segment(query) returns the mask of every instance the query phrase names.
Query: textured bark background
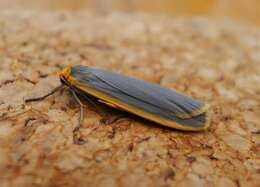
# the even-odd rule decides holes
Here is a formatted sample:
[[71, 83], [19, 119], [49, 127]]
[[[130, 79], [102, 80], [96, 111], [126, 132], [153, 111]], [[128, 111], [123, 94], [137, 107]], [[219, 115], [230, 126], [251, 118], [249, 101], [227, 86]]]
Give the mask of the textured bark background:
[[[53, 186], [164, 186], [216, 186], [227, 187], [260, 186], [259, 136], [260, 132], [260, 54], [259, 28], [242, 26], [232, 22], [218, 22], [202, 18], [183, 18], [163, 17], [141, 14], [119, 14], [97, 15], [84, 13], [57, 13], [33, 11], [21, 12], [0, 11], [0, 187]], [[23, 101], [27, 98], [44, 94], [59, 84], [57, 73], [62, 67], [78, 64], [87, 65], [107, 69], [156, 83], [206, 101], [211, 104], [211, 125], [208, 131], [196, 133], [183, 132], [157, 126], [147, 121], [131, 116], [110, 125], [100, 125], [101, 115], [92, 107], [87, 105], [85, 112], [86, 117], [80, 133], [87, 142], [83, 145], [74, 145], [72, 139], [72, 131], [78, 121], [79, 107], [66, 89], [58, 93], [42, 102], [25, 105]]]

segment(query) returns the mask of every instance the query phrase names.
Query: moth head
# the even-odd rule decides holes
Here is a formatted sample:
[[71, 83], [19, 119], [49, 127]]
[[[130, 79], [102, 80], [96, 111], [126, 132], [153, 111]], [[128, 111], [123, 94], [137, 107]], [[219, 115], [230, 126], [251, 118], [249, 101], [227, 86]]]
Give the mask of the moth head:
[[62, 82], [67, 81], [65, 80], [69, 80], [68, 79], [71, 74], [71, 67], [67, 67], [65, 68], [59, 73], [59, 77]]

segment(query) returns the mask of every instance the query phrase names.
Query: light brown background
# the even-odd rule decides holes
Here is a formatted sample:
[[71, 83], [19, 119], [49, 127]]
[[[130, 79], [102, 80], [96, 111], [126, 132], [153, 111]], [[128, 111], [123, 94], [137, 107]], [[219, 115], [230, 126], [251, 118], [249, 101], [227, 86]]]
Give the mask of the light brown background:
[[10, 0], [0, 0], [0, 4], [1, 8], [13, 7], [30, 8], [39, 8], [59, 10], [82, 10], [89, 9], [100, 12], [109, 12], [114, 10], [125, 11], [131, 11], [129, 12], [137, 11], [144, 12], [161, 13], [173, 15], [179, 15], [183, 16], [198, 15], [209, 16], [217, 18], [231, 18], [242, 22], [251, 23], [255, 24], [260, 25], [260, 1], [258, 0], [12, 0], [10, 3]]

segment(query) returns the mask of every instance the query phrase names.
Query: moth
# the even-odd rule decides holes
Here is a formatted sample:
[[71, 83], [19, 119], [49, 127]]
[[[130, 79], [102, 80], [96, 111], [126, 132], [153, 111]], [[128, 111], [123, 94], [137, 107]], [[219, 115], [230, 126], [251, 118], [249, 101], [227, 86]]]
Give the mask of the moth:
[[25, 102], [29, 102], [42, 100], [60, 90], [63, 86], [67, 86], [80, 106], [80, 112], [79, 123], [75, 129], [75, 131], [79, 129], [82, 123], [83, 119], [84, 106], [81, 100], [82, 98], [88, 100], [89, 97], [93, 97], [104, 104], [117, 109], [128, 112], [161, 125], [176, 129], [187, 131], [199, 131], [207, 129], [209, 126], [209, 117], [208, 112], [209, 105], [203, 101], [197, 100], [173, 90], [142, 80], [140, 80], [105, 70], [79, 65], [71, 67], [66, 67], [59, 73], [59, 77], [62, 84], [44, 96], [25, 100]]

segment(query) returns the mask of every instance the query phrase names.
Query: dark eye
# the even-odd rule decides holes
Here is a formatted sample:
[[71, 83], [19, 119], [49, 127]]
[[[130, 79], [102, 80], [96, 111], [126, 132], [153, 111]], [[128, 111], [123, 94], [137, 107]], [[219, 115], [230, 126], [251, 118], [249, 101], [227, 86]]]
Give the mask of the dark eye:
[[61, 83], [66, 85], [65, 77], [63, 76], [61, 76], [60, 79]]

